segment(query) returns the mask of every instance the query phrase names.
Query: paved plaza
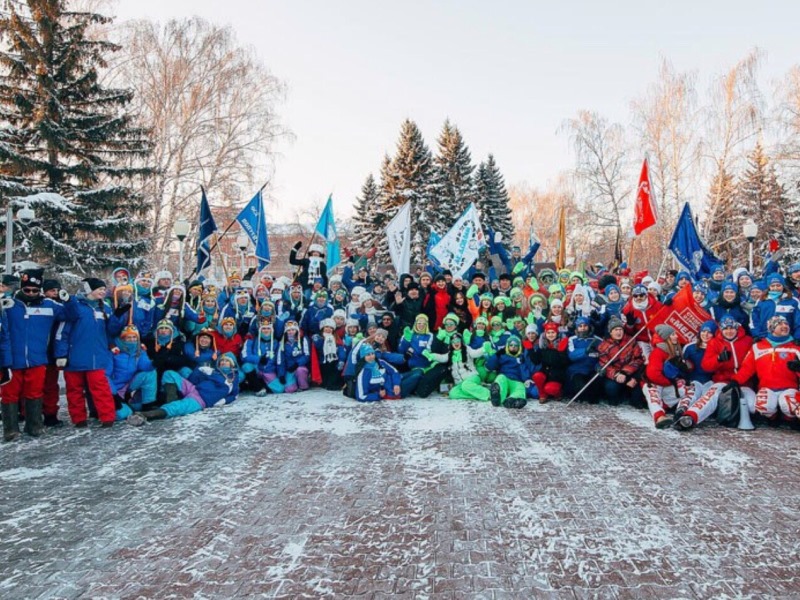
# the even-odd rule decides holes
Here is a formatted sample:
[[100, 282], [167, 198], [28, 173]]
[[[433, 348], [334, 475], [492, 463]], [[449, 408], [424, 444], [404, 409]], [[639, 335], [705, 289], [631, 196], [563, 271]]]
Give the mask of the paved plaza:
[[0, 597], [5, 599], [56, 598], [717, 598], [800, 597], [800, 432], [763, 427], [752, 433], [706, 425], [693, 432], [654, 431], [648, 412], [625, 407], [550, 404], [513, 411], [484, 404], [433, 398], [360, 405], [337, 394], [315, 391], [290, 396], [244, 397], [229, 407], [136, 428], [118, 423], [112, 430], [63, 428], [45, 438], [0, 446]]

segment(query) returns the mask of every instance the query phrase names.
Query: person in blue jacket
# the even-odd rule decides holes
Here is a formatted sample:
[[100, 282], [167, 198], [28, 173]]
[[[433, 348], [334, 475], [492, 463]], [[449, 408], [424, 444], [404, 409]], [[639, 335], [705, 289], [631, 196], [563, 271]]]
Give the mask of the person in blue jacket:
[[217, 351], [216, 342], [213, 329], [203, 329], [196, 335], [194, 340], [185, 344], [184, 349], [185, 356], [189, 359], [191, 365], [178, 370], [183, 377], [187, 378], [192, 371], [198, 367], [214, 365], [217, 361], [219, 356]]
[[399, 345], [398, 352], [406, 356], [409, 369], [420, 369], [425, 370], [429, 368], [431, 364], [429, 360], [424, 356], [424, 352], [431, 349], [433, 341], [433, 334], [429, 332], [428, 321], [428, 317], [424, 314], [418, 314], [415, 319], [413, 330], [408, 327], [405, 328]]
[[135, 326], [131, 325], [123, 330], [116, 344], [111, 350], [111, 361], [106, 369], [106, 373], [114, 400], [117, 413], [117, 420], [122, 420], [130, 416], [132, 410], [136, 411], [141, 410], [143, 404], [152, 404], [156, 402], [157, 384], [157, 375], [153, 364], [147, 354], [146, 347], [142, 345], [140, 335]]
[[[575, 335], [568, 337], [567, 352], [570, 363], [567, 368], [566, 389], [567, 395], [572, 396], [584, 387], [595, 374], [599, 357], [597, 349], [603, 339], [592, 334], [590, 321], [587, 317], [581, 316], [575, 320]], [[598, 403], [601, 393], [602, 381], [598, 377], [593, 384], [598, 384], [585, 392], [582, 397], [587, 399], [591, 403]]]
[[161, 302], [156, 307], [152, 322], [157, 323], [166, 318], [170, 320], [178, 331], [187, 331], [186, 322], [197, 323], [203, 323], [205, 320], [205, 314], [198, 315], [186, 302], [185, 288], [181, 285], [173, 285], [166, 292]]
[[256, 312], [252, 299], [247, 289], [242, 288], [235, 291], [229, 302], [224, 305], [220, 312], [220, 322], [229, 316], [235, 320], [237, 332], [243, 337], [247, 335], [250, 323]]
[[310, 351], [307, 340], [301, 333], [298, 324], [293, 321], [288, 321], [284, 328], [284, 334], [279, 347], [277, 362], [277, 379], [270, 382], [270, 389], [276, 393], [292, 393], [309, 389], [309, 373]]
[[721, 284], [719, 294], [715, 301], [710, 307], [710, 311], [715, 321], [718, 323], [725, 317], [729, 316], [738, 322], [745, 328], [745, 332], [749, 335], [750, 331], [749, 325], [750, 318], [742, 307], [739, 293], [735, 283], [728, 281]]
[[775, 315], [783, 316], [788, 321], [794, 341], [800, 341], [800, 304], [786, 288], [784, 278], [778, 274], [772, 274], [766, 279], [767, 289], [767, 297], [759, 301], [752, 311], [750, 324], [751, 334], [756, 341], [766, 338], [768, 334], [768, 322]]
[[4, 321], [0, 326], [0, 347], [11, 356], [2, 357], [3, 367], [12, 369], [7, 378], [5, 372], [2, 381], [10, 378], [2, 393], [2, 416], [5, 442], [20, 438], [18, 421], [20, 401], [24, 404], [25, 432], [36, 438], [44, 432], [43, 408], [44, 388], [49, 357], [48, 350], [54, 324], [65, 319], [65, 310], [61, 304], [42, 296], [43, 269], [25, 270], [20, 277], [20, 288], [12, 300], [4, 300], [10, 305], [2, 311]]
[[325, 290], [321, 290], [315, 294], [313, 302], [305, 311], [300, 322], [300, 328], [306, 335], [312, 338], [320, 335], [320, 325], [321, 321], [332, 317], [333, 313], [333, 309], [328, 302], [328, 294]]
[[336, 324], [331, 317], [320, 322], [321, 334], [312, 340], [320, 376], [320, 384], [325, 390], [336, 391], [341, 390], [343, 385], [342, 373], [344, 369], [346, 356], [343, 344], [335, 335]]
[[507, 341], [505, 347], [498, 349], [496, 353], [488, 357], [486, 361], [486, 368], [498, 374], [495, 380], [490, 386], [490, 399], [493, 406], [503, 406], [509, 408], [522, 408], [526, 406], [529, 393], [533, 397], [538, 396], [538, 391], [531, 378], [534, 368], [527, 353], [523, 352], [521, 340], [515, 336], [510, 336]]
[[242, 370], [245, 374], [245, 380], [260, 396], [262, 391], [266, 394], [265, 384], [270, 391], [279, 393], [280, 385], [272, 385], [278, 376], [278, 354], [280, 350], [279, 342], [274, 335], [274, 329], [272, 323], [268, 320], [262, 320], [257, 335], [246, 340], [242, 353]]
[[[134, 325], [142, 338], [150, 334], [155, 326], [156, 305], [154, 301], [149, 297], [149, 289], [142, 287], [137, 279], [134, 286], [124, 285], [117, 286], [114, 291], [112, 306], [116, 322], [109, 332], [110, 336], [117, 337], [121, 334], [122, 328], [129, 323]], [[139, 297], [137, 292], [141, 289], [146, 291], [148, 295]]]
[[356, 394], [356, 400], [360, 402], [373, 402], [385, 399], [401, 399], [400, 375], [389, 363], [377, 358], [374, 349], [368, 344], [362, 344], [359, 350], [360, 357], [363, 361], [364, 365], [357, 377]]
[[83, 279], [82, 292], [66, 300], [63, 306], [65, 310], [65, 321], [57, 331], [55, 348], [56, 366], [64, 369], [67, 401], [70, 417], [75, 427], [86, 427], [88, 423], [85, 389], [88, 389], [102, 427], [111, 427], [116, 419], [115, 406], [106, 374], [106, 369], [111, 359], [108, 332], [112, 318], [111, 309], [104, 302], [106, 287], [104, 281], [96, 278]]
[[156, 420], [188, 415], [208, 408], [228, 405], [236, 400], [239, 392], [238, 377], [238, 367], [236, 357], [230, 353], [225, 353], [218, 360], [215, 366], [205, 366], [196, 368], [187, 379], [174, 371], [167, 371], [164, 375], [164, 385], [175, 385], [180, 399], [168, 402], [157, 409], [135, 413], [127, 419], [131, 425], [141, 425], [150, 420]]

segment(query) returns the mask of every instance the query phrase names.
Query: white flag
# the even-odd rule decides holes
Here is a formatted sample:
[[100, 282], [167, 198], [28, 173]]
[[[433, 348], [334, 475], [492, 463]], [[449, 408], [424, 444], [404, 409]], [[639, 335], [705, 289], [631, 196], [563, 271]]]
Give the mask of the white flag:
[[390, 256], [397, 274], [410, 272], [410, 203], [407, 203], [402, 206], [394, 217], [386, 227], [386, 231]]
[[451, 271], [454, 277], [462, 277], [479, 256], [479, 251], [485, 244], [484, 234], [480, 224], [478, 214], [474, 205], [470, 204], [453, 226], [431, 250], [431, 255], [438, 260], [441, 265]]

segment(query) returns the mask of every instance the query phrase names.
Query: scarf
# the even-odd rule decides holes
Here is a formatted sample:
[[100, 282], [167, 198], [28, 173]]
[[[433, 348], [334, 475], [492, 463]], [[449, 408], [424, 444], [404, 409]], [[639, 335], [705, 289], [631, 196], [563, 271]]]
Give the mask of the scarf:
[[338, 362], [336, 338], [333, 334], [323, 334], [323, 363], [329, 363]]

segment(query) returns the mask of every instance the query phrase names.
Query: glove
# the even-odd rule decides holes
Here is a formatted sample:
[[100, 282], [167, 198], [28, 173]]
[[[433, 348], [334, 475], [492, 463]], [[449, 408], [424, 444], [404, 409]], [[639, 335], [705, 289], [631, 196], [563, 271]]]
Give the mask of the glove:
[[727, 361], [731, 358], [731, 354], [728, 348], [724, 348], [719, 354], [717, 358], [718, 362], [723, 362]]
[[733, 390], [739, 390], [740, 388], [739, 384], [735, 381], [732, 381], [728, 383], [721, 389], [721, 393], [728, 393], [732, 391]]
[[422, 352], [422, 356], [426, 358], [428, 360], [432, 362], [433, 362], [433, 353], [429, 350], [427, 349]]
[[278, 377], [279, 382], [281, 385], [285, 385], [286, 383], [286, 377], [283, 375], [282, 375]]
[[632, 314], [634, 313], [629, 313], [625, 315], [626, 321], [628, 326], [633, 326], [636, 321], [636, 317]]
[[221, 407], [225, 405], [226, 403], [225, 399], [224, 398], [220, 400], [213, 405], [215, 407]]
[[243, 277], [244, 280], [248, 280], [252, 278], [252, 277], [256, 272], [256, 267], [250, 267]]
[[259, 360], [259, 364], [262, 365], [266, 365], [268, 360], [268, 358], [266, 355], [262, 355]]
[[494, 353], [494, 349], [492, 343], [487, 341], [483, 343], [483, 350], [486, 355], [489, 355]]
[[300, 249], [301, 248], [303, 244], [302, 241], [298, 241], [293, 245], [293, 249], [296, 251]]
[[64, 369], [67, 365], [68, 359], [66, 358], [57, 358], [55, 362], [57, 368], [62, 369]]
[[516, 275], [525, 269], [525, 265], [524, 263], [520, 261], [514, 266], [512, 271], [512, 275]]
[[206, 375], [211, 375], [214, 373], [214, 369], [208, 366], [204, 366], [199, 368], [200, 372]]
[[534, 384], [534, 383], [532, 380], [528, 379], [524, 382], [525, 389], [526, 388], [532, 387], [530, 386]]
[[467, 289], [466, 296], [469, 299], [471, 299], [476, 295], [479, 293], [479, 289], [477, 285], [473, 284]]
[[6, 367], [2, 367], [0, 370], [0, 386], [4, 385], [12, 380], [12, 373], [10, 368]]
[[411, 342], [413, 338], [413, 332], [410, 327], [406, 326], [404, 329], [403, 334], [403, 339], [408, 342]]
[[115, 410], [118, 410], [122, 408], [123, 401], [124, 401], [123, 397], [119, 394], [118, 393], [113, 395], [113, 398], [115, 406]]
[[671, 306], [673, 303], [674, 298], [671, 296], [667, 296], [662, 303], [663, 305], [667, 306]]
[[345, 363], [343, 362], [345, 361], [338, 361], [337, 366], [337, 370], [340, 372], [344, 370]]
[[60, 289], [58, 293], [58, 298], [63, 302], [68, 302], [70, 297], [68, 292], [64, 289]]
[[800, 372], [800, 360], [794, 359], [796, 360], [788, 361], [787, 366], [791, 371], [796, 372]]
[[120, 317], [127, 313], [130, 308], [131, 304], [124, 304], [114, 310], [114, 314], [116, 317]]
[[671, 381], [676, 380], [680, 374], [680, 370], [672, 361], [668, 361], [664, 363], [663, 372], [664, 376]]
[[465, 330], [462, 336], [463, 342], [465, 345], [469, 345], [470, 342], [472, 337], [472, 333], [469, 329]]
[[356, 260], [355, 256], [351, 254], [348, 258], [348, 262], [352, 264], [355, 264]]
[[587, 347], [587, 353], [597, 349], [601, 341], [597, 339], [593, 339], [589, 344]]

